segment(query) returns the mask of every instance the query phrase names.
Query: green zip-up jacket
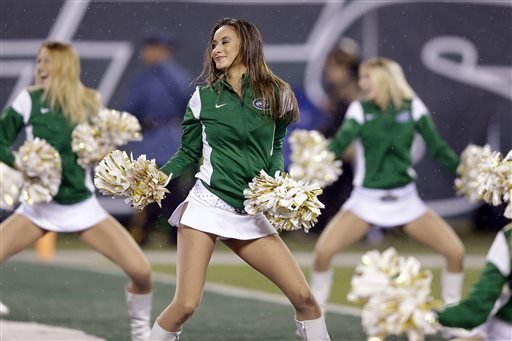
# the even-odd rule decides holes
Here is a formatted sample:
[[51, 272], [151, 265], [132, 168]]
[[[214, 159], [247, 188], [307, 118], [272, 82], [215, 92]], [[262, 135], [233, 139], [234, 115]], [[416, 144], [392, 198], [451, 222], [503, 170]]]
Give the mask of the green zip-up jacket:
[[343, 123], [330, 143], [329, 148], [339, 158], [351, 142], [357, 139], [356, 147], [357, 157], [356, 172], [354, 176], [354, 185], [368, 188], [383, 189], [390, 189], [404, 186], [415, 180], [416, 174], [412, 167], [411, 156], [411, 149], [415, 133], [418, 132], [423, 138], [431, 155], [440, 163], [451, 171], [455, 173], [459, 162], [459, 157], [438, 134], [425, 106], [419, 98], [405, 101], [399, 110], [395, 109], [392, 103], [384, 113], [373, 101], [355, 101], [350, 105]]
[[37, 137], [44, 139], [60, 153], [62, 167], [62, 175], [60, 188], [53, 200], [60, 204], [73, 204], [83, 201], [92, 195], [91, 188], [94, 188], [89, 178], [88, 185], [86, 179], [86, 171], [77, 162], [77, 157], [71, 147], [71, 134], [75, 126], [66, 119], [61, 109], [52, 110], [49, 104], [43, 100], [43, 90], [23, 90], [14, 101], [12, 105], [4, 110], [0, 116], [0, 160], [12, 167], [15, 159], [12, 150], [12, 146], [21, 130], [25, 127], [26, 139]]
[[471, 329], [476, 327], [486, 322], [489, 317], [494, 316], [508, 323], [512, 323], [512, 301], [510, 295], [512, 288], [512, 223], [502, 229], [497, 235], [486, 257], [486, 264], [480, 275], [478, 282], [473, 285], [470, 290], [469, 295], [464, 301], [457, 305], [448, 307], [438, 313], [438, 320], [443, 326]]
[[182, 124], [183, 133], [180, 149], [160, 169], [168, 175], [172, 173], [172, 178], [178, 177], [188, 168], [201, 162], [199, 171], [196, 175], [210, 191], [235, 208], [243, 209], [244, 196], [243, 191], [248, 187], [248, 183], [263, 170], [273, 176], [277, 170], [283, 171], [284, 165], [282, 147], [289, 121], [283, 118], [287, 116], [287, 110], [276, 123], [269, 113], [263, 111], [261, 98], [256, 98], [245, 77], [243, 83], [243, 97], [241, 99], [226, 81], [218, 81], [211, 85], [197, 87], [189, 102]]

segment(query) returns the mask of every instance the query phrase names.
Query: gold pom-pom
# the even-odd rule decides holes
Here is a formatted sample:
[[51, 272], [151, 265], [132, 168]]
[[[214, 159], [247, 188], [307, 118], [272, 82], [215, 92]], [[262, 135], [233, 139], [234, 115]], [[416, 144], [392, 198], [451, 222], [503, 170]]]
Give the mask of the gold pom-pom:
[[342, 173], [342, 162], [336, 159], [334, 153], [328, 150], [329, 141], [319, 132], [314, 130], [309, 131], [296, 129], [291, 133], [289, 139], [291, 150], [291, 163], [289, 172], [293, 177], [306, 183], [315, 183], [322, 187], [328, 186], [336, 181]]
[[266, 216], [277, 231], [289, 231], [303, 229], [306, 233], [318, 221], [317, 218], [321, 213], [321, 209], [325, 207], [316, 197], [322, 193], [321, 189], [317, 184], [309, 185], [305, 185], [300, 181], [296, 181], [290, 174], [277, 172], [274, 178], [270, 176], [262, 170], [259, 176], [255, 177], [249, 185], [248, 189], [244, 190], [244, 195], [246, 199], [244, 202], [245, 210], [250, 214], [255, 214], [262, 213]]
[[115, 150], [107, 155], [100, 163], [96, 170], [94, 182], [99, 191], [103, 194], [115, 197], [126, 197], [125, 201], [135, 208], [141, 210], [150, 203], [155, 202], [159, 205], [169, 191], [165, 188], [171, 178], [159, 170], [154, 160], [146, 160], [146, 156], [142, 155], [135, 161], [123, 151]]
[[480, 196], [478, 192], [479, 183], [478, 179], [479, 175], [479, 165], [486, 159], [490, 158], [492, 155], [492, 151], [488, 145], [482, 147], [470, 144], [465, 149], [461, 154], [461, 158], [460, 163], [457, 169], [458, 178], [455, 179], [455, 187], [457, 194], [463, 195], [473, 202], [480, 200]]
[[171, 177], [160, 171], [159, 171], [154, 159], [150, 160], [146, 160], [146, 155], [141, 155], [137, 160], [133, 161], [132, 166], [129, 170], [129, 177], [131, 194], [125, 201], [132, 204], [132, 206], [138, 209], [141, 209], [150, 203], [156, 202], [161, 208], [161, 202], [169, 191], [166, 187]]
[[98, 162], [99, 151], [100, 147], [98, 138], [99, 136], [99, 131], [95, 128], [87, 123], [81, 123], [75, 127], [72, 133], [72, 150], [76, 153], [78, 158], [77, 161], [83, 168], [85, 168]]
[[512, 209], [511, 205], [512, 195], [512, 150], [504, 159], [501, 153], [491, 151], [490, 146], [481, 147], [470, 145], [463, 152], [461, 156], [461, 162], [457, 170], [459, 177], [455, 181], [455, 186], [458, 193], [464, 195], [473, 201], [482, 200], [494, 206], [499, 205], [504, 202], [508, 203], [504, 215], [508, 218], [512, 218]]
[[504, 216], [512, 220], [512, 151], [511, 149], [503, 160], [501, 166], [501, 171], [504, 177], [503, 201], [507, 203], [507, 205], [505, 209]]
[[115, 197], [120, 196], [125, 197], [130, 195], [130, 188], [129, 171], [133, 166], [132, 161], [124, 151], [115, 150], [104, 157], [96, 168], [94, 180], [95, 185], [101, 193], [107, 195]]
[[431, 271], [422, 270], [419, 261], [412, 257], [399, 257], [394, 249], [390, 248], [381, 254], [377, 251], [368, 252], [362, 258], [361, 263], [356, 269], [356, 273], [352, 280], [352, 290], [348, 297], [350, 301], [357, 302], [365, 304], [362, 313], [362, 325], [368, 335], [376, 335], [381, 336], [407, 334], [410, 340], [422, 340], [424, 335], [433, 334], [439, 330], [439, 326], [432, 321], [433, 309], [441, 308], [441, 302], [432, 298], [430, 289], [432, 277]]
[[88, 166], [96, 164], [117, 147], [124, 145], [131, 141], [140, 141], [142, 138], [141, 127], [136, 117], [126, 112], [121, 112], [109, 109], [103, 109], [88, 123], [83, 123], [76, 126], [72, 134], [72, 148], [78, 157], [78, 163], [84, 168]]
[[21, 194], [21, 200], [29, 204], [34, 204], [46, 202], [50, 202], [57, 193], [61, 183], [61, 175], [62, 171], [60, 155], [56, 149], [49, 144], [44, 139], [36, 138], [33, 140], [28, 140], [14, 153], [15, 157], [15, 167], [24, 174], [24, 182]]
[[0, 209], [7, 210], [11, 211], [18, 202], [19, 200], [21, 188], [23, 184], [23, 177], [22, 173], [12, 168], [1, 162], [0, 163]]
[[101, 132], [105, 143], [109, 144], [115, 147], [121, 146], [131, 141], [138, 141], [142, 140], [141, 129], [140, 123], [136, 117], [130, 113], [109, 109], [102, 109], [93, 121], [93, 125], [97, 127]]

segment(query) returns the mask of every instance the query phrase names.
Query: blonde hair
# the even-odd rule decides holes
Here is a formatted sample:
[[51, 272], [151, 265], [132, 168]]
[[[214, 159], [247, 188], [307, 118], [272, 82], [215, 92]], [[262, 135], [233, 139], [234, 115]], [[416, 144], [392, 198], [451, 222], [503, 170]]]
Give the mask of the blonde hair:
[[395, 108], [400, 108], [403, 104], [404, 100], [411, 100], [415, 95], [414, 91], [407, 81], [401, 66], [393, 60], [382, 57], [376, 57], [368, 60], [361, 64], [361, 72], [364, 70], [368, 71], [370, 77], [374, 87], [377, 89], [377, 94], [374, 100], [381, 109], [386, 109], [390, 102], [392, 102]]
[[[59, 106], [67, 119], [76, 124], [84, 122], [96, 114], [101, 105], [101, 96], [96, 90], [85, 87], [80, 80], [80, 62], [79, 57], [76, 51], [71, 45], [59, 42], [44, 42], [39, 51], [46, 50], [49, 55], [50, 61], [49, 66], [49, 83], [44, 92], [43, 99], [48, 101], [53, 111]], [[41, 85], [42, 82], [37, 72], [35, 73], [36, 86]]]

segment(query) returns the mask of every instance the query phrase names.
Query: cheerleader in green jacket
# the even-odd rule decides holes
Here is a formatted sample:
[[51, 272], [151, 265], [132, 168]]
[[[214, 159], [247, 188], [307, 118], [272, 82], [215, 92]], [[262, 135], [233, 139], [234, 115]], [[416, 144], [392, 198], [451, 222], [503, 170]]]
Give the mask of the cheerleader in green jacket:
[[[288, 124], [299, 116], [296, 99], [289, 86], [270, 71], [264, 59], [262, 39], [256, 27], [247, 21], [229, 18], [220, 20], [212, 29], [206, 53], [203, 74], [207, 85], [198, 87], [192, 96], [184, 117], [182, 142], [178, 151], [160, 170], [175, 178], [192, 165], [200, 164], [200, 171], [196, 174], [197, 182], [186, 199], [171, 216], [170, 223], [178, 228], [176, 289], [174, 298], [156, 320], [149, 340], [176, 340], [186, 320], [190, 318], [200, 303], [205, 281], [207, 267], [217, 239], [221, 240], [246, 262], [276, 284], [290, 300], [295, 309], [297, 327], [304, 340], [329, 340], [323, 316], [302, 272], [289, 250], [264, 215], [249, 216], [245, 212], [243, 191], [262, 169], [272, 175], [278, 170], [283, 170], [282, 144]], [[214, 339], [213, 335], [205, 335], [203, 339]]]
[[441, 138], [437, 132], [425, 106], [408, 84], [399, 64], [386, 58], [373, 58], [361, 64], [359, 84], [364, 94], [364, 100], [354, 102], [350, 105], [343, 123], [330, 143], [329, 148], [339, 158], [347, 146], [355, 140], [357, 157], [356, 170], [354, 177], [354, 189], [350, 198], [322, 232], [316, 244], [314, 267], [311, 280], [312, 290], [321, 306], [325, 306], [329, 296], [332, 280], [331, 259], [340, 251], [364, 237], [371, 224], [386, 227], [403, 226], [405, 231], [409, 236], [443, 255], [446, 260], [446, 268], [442, 277], [442, 297], [446, 305], [460, 301], [463, 278], [463, 265], [464, 247], [459, 238], [445, 221], [425, 205], [418, 195], [415, 183], [415, 173], [412, 167], [411, 156], [411, 148], [415, 133], [419, 133], [423, 138], [432, 156], [440, 163], [454, 173], [459, 163], [459, 158]]
[[150, 264], [142, 251], [124, 228], [101, 207], [94, 193], [94, 186], [91, 180], [90, 171], [83, 168], [77, 163], [77, 157], [71, 146], [71, 135], [75, 126], [90, 119], [100, 109], [101, 101], [99, 93], [84, 86], [80, 80], [80, 63], [78, 55], [72, 46], [58, 42], [47, 42], [42, 45], [37, 57], [35, 72], [36, 85], [22, 91], [8, 108], [3, 111], [0, 117], [0, 160], [10, 166], [14, 167], [14, 156], [11, 148], [20, 132], [24, 129], [27, 139], [38, 137], [44, 139], [58, 151], [61, 159], [62, 169], [61, 186], [51, 202], [31, 205], [22, 203], [14, 213], [0, 225], [0, 239], [2, 243], [0, 250], [0, 263], [29, 246], [49, 231], [60, 232], [77, 232], [84, 242], [116, 263], [124, 270], [131, 280], [126, 289], [126, 295], [129, 311], [132, 340], [146, 340], [150, 331], [150, 319], [152, 295], [151, 273]]
[[507, 224], [497, 235], [486, 257], [486, 264], [480, 275], [478, 282], [473, 285], [467, 298], [457, 305], [448, 307], [438, 313], [438, 320], [443, 326], [471, 329], [471, 339], [500, 341], [505, 340], [512, 340], [512, 302], [511, 298], [512, 288], [512, 224]]

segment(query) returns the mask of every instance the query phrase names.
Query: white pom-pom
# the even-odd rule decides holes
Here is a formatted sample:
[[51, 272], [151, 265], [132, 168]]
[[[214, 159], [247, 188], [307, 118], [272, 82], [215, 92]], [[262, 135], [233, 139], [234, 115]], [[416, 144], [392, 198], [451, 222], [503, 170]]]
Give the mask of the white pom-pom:
[[368, 335], [383, 336], [407, 333], [411, 340], [422, 340], [424, 335], [433, 334], [438, 331], [439, 326], [432, 322], [432, 309], [440, 308], [441, 302], [435, 300], [430, 296], [432, 275], [430, 271], [422, 271], [420, 263], [413, 257], [405, 258], [397, 256], [396, 251], [391, 248], [381, 254], [377, 251], [372, 251], [364, 255], [360, 264], [356, 269], [356, 274], [352, 280], [352, 289], [348, 299], [352, 301], [365, 303], [362, 313], [362, 325]]
[[512, 209], [511, 205], [512, 195], [512, 151], [508, 153], [504, 159], [500, 152], [492, 152], [489, 146], [481, 147], [470, 145], [463, 151], [461, 158], [461, 162], [457, 170], [459, 177], [455, 182], [457, 192], [464, 195], [473, 201], [480, 199], [494, 206], [499, 205], [503, 202], [507, 204], [504, 215], [509, 218], [512, 218]]
[[165, 188], [172, 176], [168, 176], [164, 173], [158, 170], [154, 159], [150, 160], [146, 160], [146, 156], [142, 155], [135, 161], [131, 158], [123, 151], [115, 150], [107, 155], [100, 163], [96, 170], [94, 182], [102, 194], [121, 197], [126, 197], [125, 201], [135, 208], [141, 210], [150, 203], [156, 202], [159, 206], [169, 191]]
[[60, 186], [62, 169], [60, 156], [57, 150], [53, 147], [45, 140], [36, 137], [34, 140], [28, 140], [14, 153], [15, 157], [15, 167], [24, 174], [24, 183], [21, 195], [21, 200], [29, 204], [34, 204], [46, 202], [50, 202], [58, 192]]
[[83, 123], [76, 126], [72, 134], [72, 148], [78, 157], [78, 163], [84, 168], [88, 166], [96, 164], [117, 147], [124, 145], [131, 141], [140, 141], [142, 138], [141, 127], [136, 117], [126, 112], [121, 112], [109, 109], [102, 109], [92, 120], [90, 123]]
[[166, 187], [171, 177], [160, 171], [159, 171], [154, 159], [150, 160], [146, 160], [146, 155], [141, 155], [137, 160], [133, 161], [132, 166], [129, 170], [129, 177], [131, 194], [125, 201], [132, 204], [132, 206], [140, 210], [150, 203], [156, 202], [161, 207], [161, 202], [169, 191]]
[[269, 176], [266, 172], [262, 170], [259, 176], [255, 177], [249, 185], [248, 189], [244, 190], [244, 195], [246, 199], [244, 202], [245, 210], [250, 214], [262, 213], [266, 216], [277, 231], [289, 231], [303, 229], [306, 233], [317, 222], [317, 218], [321, 213], [321, 209], [325, 207], [316, 197], [323, 192], [318, 185], [304, 185], [301, 181], [297, 181], [287, 173], [276, 172], [275, 178]]
[[84, 168], [85, 168], [98, 162], [98, 155], [100, 146], [98, 142], [99, 132], [92, 126], [87, 123], [81, 123], [75, 127], [72, 133], [72, 150], [76, 153], [78, 158], [77, 162]]
[[13, 210], [14, 206], [18, 203], [20, 195], [21, 188], [23, 184], [23, 177], [22, 173], [12, 168], [1, 162], [0, 163], [0, 208], [4, 210]]
[[103, 139], [109, 144], [115, 147], [121, 146], [131, 141], [138, 141], [142, 139], [140, 123], [136, 117], [130, 113], [109, 109], [102, 109], [93, 121], [94, 126], [97, 126], [102, 133]]
[[94, 180], [95, 186], [99, 189], [100, 193], [114, 197], [119, 196], [125, 197], [130, 195], [130, 190], [129, 171], [133, 166], [132, 162], [128, 156], [124, 151], [115, 150], [103, 158], [103, 159], [99, 164], [96, 169]]
[[306, 130], [294, 130], [290, 135], [289, 139], [291, 150], [291, 163], [289, 172], [293, 177], [306, 183], [315, 183], [322, 187], [328, 186], [336, 181], [342, 173], [342, 162], [336, 159], [334, 153], [328, 150], [329, 141], [319, 132], [314, 130], [310, 131]]

